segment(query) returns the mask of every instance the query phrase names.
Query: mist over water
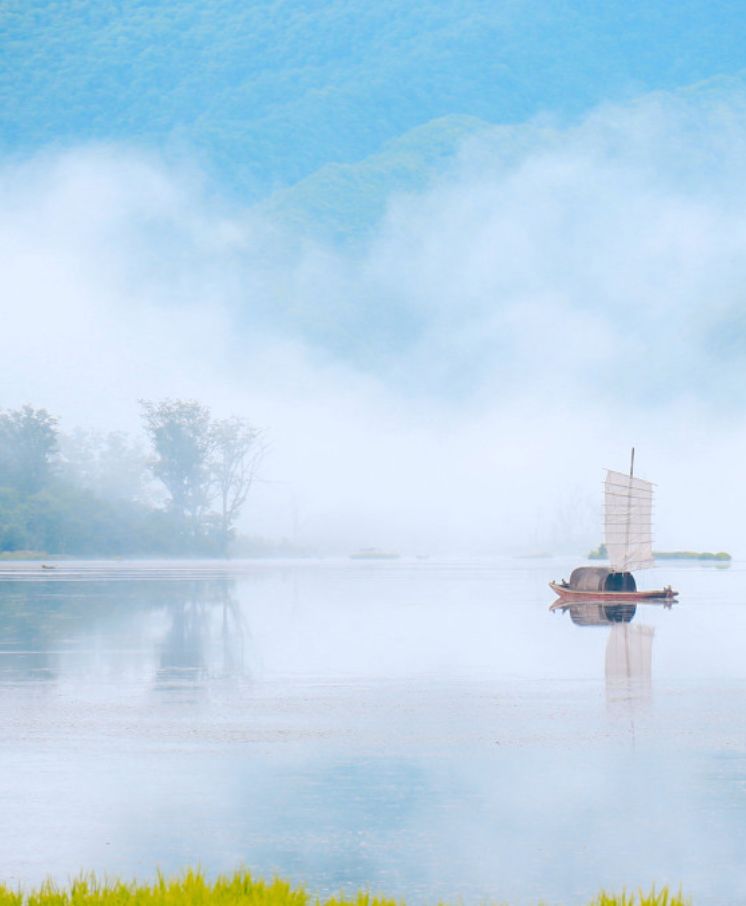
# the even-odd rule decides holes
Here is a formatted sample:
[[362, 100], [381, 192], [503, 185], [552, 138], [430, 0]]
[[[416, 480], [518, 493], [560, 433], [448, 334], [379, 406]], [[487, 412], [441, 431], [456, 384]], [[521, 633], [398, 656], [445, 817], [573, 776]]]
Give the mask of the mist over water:
[[258, 535], [292, 538], [314, 550], [343, 553], [367, 544], [415, 553], [582, 552], [599, 543], [599, 484], [603, 466], [622, 468], [634, 442], [641, 474], [659, 484], [656, 534], [660, 548], [739, 549], [744, 437], [738, 416], [744, 405], [740, 303], [746, 224], [743, 217], [744, 105], [741, 84], [723, 82], [686, 92], [654, 94], [627, 105], [605, 105], [573, 124], [541, 121], [489, 130], [468, 141], [422, 192], [391, 196], [386, 216], [346, 245], [297, 231], [258, 206], [244, 208], [215, 195], [194, 168], [123, 146], [90, 146], [5, 162], [0, 175], [2, 272], [6, 315], [0, 341], [0, 404], [47, 406], [69, 430], [76, 424], [138, 431], [138, 398], [198, 398], [221, 414], [240, 413], [266, 429], [272, 442], [262, 485], [255, 487], [242, 528]]
[[[670, 608], [640, 604], [629, 623], [582, 625], [577, 614], [550, 613], [547, 581], [567, 573], [575, 561], [500, 560], [355, 564], [351, 562], [202, 564], [66, 564], [45, 575], [36, 565], [8, 567], [0, 591], [0, 711], [5, 741], [0, 754], [0, 836], [0, 873], [8, 882], [36, 883], [49, 873], [61, 881], [84, 869], [143, 877], [199, 862], [211, 874], [243, 864], [262, 876], [278, 872], [325, 894], [361, 886], [416, 903], [449, 900], [583, 903], [600, 888], [681, 882], [697, 903], [737, 902], [744, 894], [739, 846], [746, 811], [741, 708], [746, 671], [738, 642], [743, 626], [744, 568], [660, 567], [651, 582], [672, 581], [683, 597]], [[634, 646], [642, 634], [650, 645], [638, 658]]]

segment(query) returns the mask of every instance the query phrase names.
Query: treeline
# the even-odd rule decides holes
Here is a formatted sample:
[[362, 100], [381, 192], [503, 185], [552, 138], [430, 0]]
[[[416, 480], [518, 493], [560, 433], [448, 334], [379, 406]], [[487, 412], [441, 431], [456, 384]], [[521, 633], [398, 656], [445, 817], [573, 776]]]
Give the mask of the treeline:
[[[718, 552], [676, 551], [653, 551], [653, 557], [657, 560], [688, 560], [730, 562], [732, 558], [730, 553], [722, 551]], [[606, 546], [603, 542], [599, 547], [589, 552], [587, 558], [593, 560], [608, 560], [608, 554]]]
[[0, 551], [89, 556], [176, 555], [226, 556], [235, 538], [237, 521], [245, 504], [264, 452], [261, 432], [243, 418], [216, 419], [207, 407], [193, 400], [141, 401], [145, 445], [122, 432], [102, 433], [77, 429], [68, 434], [61, 431], [56, 416], [28, 405], [18, 409], [0, 410]]

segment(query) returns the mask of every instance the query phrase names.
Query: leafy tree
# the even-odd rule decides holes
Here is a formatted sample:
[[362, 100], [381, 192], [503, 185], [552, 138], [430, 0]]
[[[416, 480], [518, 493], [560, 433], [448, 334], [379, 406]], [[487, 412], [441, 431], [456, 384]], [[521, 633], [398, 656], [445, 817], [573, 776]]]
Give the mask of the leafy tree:
[[25, 494], [34, 494], [48, 483], [51, 476], [53, 459], [58, 450], [57, 420], [44, 409], [35, 409], [28, 404], [19, 409], [0, 412], [0, 485], [13, 488]]
[[209, 409], [193, 400], [173, 400], [167, 399], [159, 402], [141, 401], [145, 426], [151, 441], [155, 455], [151, 465], [154, 474], [165, 486], [170, 496], [170, 505], [173, 511], [190, 523], [192, 531], [196, 534], [201, 519], [209, 506], [211, 486], [210, 461], [213, 444]]
[[62, 473], [70, 481], [92, 491], [104, 500], [125, 500], [147, 502], [149, 495], [148, 480], [149, 476], [147, 456], [141, 446], [124, 432], [118, 431], [105, 434], [95, 431], [76, 428], [70, 434], [60, 434], [60, 450], [62, 461]]
[[30, 548], [29, 540], [27, 510], [19, 493], [11, 488], [0, 488], [0, 551], [22, 550]]
[[141, 401], [145, 425], [154, 449], [153, 472], [164, 484], [170, 496], [171, 509], [188, 523], [193, 538], [206, 542], [212, 536], [224, 554], [264, 453], [260, 431], [243, 418], [213, 419], [208, 408], [192, 400], [166, 400], [158, 402]]
[[99, 452], [97, 481], [94, 488], [100, 495], [108, 499], [123, 499], [135, 501], [147, 501], [149, 495], [148, 482], [147, 458], [141, 446], [124, 432], [117, 431], [106, 434]]

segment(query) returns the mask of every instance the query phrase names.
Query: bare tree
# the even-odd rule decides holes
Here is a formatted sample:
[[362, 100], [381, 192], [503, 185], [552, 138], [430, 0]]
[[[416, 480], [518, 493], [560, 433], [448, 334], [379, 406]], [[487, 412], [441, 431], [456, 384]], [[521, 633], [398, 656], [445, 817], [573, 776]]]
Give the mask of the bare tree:
[[217, 502], [221, 539], [224, 552], [257, 473], [266, 449], [260, 430], [250, 424], [247, 420], [237, 417], [213, 421], [211, 429], [211, 453], [210, 466], [214, 498]]

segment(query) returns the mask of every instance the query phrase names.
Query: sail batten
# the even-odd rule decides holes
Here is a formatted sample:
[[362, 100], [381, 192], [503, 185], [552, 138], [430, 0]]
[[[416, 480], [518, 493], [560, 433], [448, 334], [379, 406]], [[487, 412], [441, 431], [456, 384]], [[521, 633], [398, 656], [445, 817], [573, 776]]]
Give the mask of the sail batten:
[[622, 473], [609, 470], [604, 483], [605, 499], [605, 543], [612, 571], [623, 572], [652, 567], [654, 562], [652, 551], [652, 505], [653, 485], [645, 480]]

